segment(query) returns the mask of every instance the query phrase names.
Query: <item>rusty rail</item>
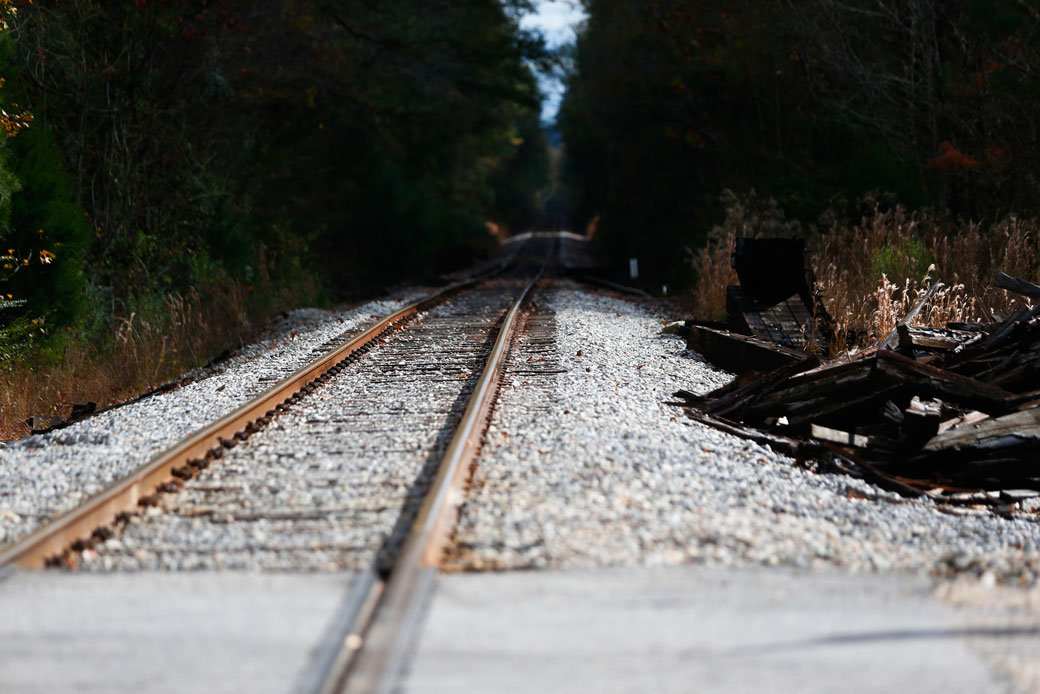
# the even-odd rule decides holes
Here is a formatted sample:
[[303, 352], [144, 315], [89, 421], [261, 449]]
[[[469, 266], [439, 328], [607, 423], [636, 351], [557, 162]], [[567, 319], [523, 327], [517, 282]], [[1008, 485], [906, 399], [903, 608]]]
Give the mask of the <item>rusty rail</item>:
[[59, 556], [76, 542], [89, 538], [96, 529], [112, 524], [120, 514], [135, 510], [141, 500], [156, 493], [159, 487], [177, 480], [175, 472], [202, 459], [219, 457], [223, 442], [241, 433], [252, 431], [300, 393], [357, 353], [405, 320], [454, 293], [478, 282], [483, 276], [453, 284], [385, 317], [364, 332], [282, 380], [270, 389], [208, 426], [196, 432], [125, 477], [71, 510], [53, 519], [25, 537], [0, 551], [0, 571], [16, 566], [23, 569], [43, 569], [48, 560]]
[[337, 648], [338, 652], [330, 655], [323, 681], [314, 690], [322, 693], [349, 692], [387, 692], [392, 690], [395, 677], [408, 655], [408, 649], [417, 632], [426, 600], [457, 521], [465, 490], [496, 396], [507, 353], [516, 329], [522, 305], [542, 275], [541, 271], [524, 289], [505, 316], [490, 355], [461, 420], [440, 464], [437, 475], [416, 516], [388, 575], [381, 576], [376, 567], [371, 567], [355, 581], [354, 604]]

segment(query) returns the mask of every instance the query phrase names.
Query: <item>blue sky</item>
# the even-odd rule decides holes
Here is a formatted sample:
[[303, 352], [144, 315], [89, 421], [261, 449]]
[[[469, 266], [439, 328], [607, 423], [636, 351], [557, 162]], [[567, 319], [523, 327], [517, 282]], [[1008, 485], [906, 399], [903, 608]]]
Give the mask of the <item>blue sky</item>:
[[[536, 5], [536, 13], [523, 17], [521, 27], [540, 29], [551, 47], [571, 42], [575, 39], [574, 25], [584, 19], [584, 12], [578, 3], [573, 0], [540, 0]], [[540, 77], [540, 85], [546, 97], [543, 107], [542, 119], [546, 121], [555, 120], [563, 92], [563, 86], [559, 80]]]

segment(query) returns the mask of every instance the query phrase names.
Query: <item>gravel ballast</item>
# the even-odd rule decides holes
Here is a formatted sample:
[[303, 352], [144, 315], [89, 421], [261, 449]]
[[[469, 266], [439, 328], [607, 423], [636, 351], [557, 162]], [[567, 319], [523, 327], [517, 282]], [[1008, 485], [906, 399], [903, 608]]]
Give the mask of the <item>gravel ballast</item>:
[[[559, 372], [536, 388], [517, 375], [504, 387], [457, 531], [458, 548], [449, 565], [460, 570], [588, 567], [696, 562], [717, 565], [744, 563], [806, 567], [834, 565], [851, 570], [899, 570], [946, 573], [968, 572], [1033, 585], [1040, 571], [1040, 524], [1026, 519], [1005, 520], [983, 511], [951, 517], [926, 500], [907, 500], [852, 477], [809, 472], [769, 450], [689, 420], [679, 408], [664, 403], [678, 387], [705, 393], [731, 378], [685, 350], [681, 338], [660, 333], [664, 317], [646, 304], [595, 294], [561, 282], [538, 300], [542, 310], [556, 314]], [[529, 359], [521, 339], [511, 354], [511, 369], [520, 371]]]
[[[1040, 570], [1040, 525], [1030, 519], [1002, 519], [984, 511], [949, 516], [927, 500], [907, 500], [851, 477], [812, 473], [762, 447], [688, 420], [681, 409], [664, 403], [677, 388], [705, 392], [731, 379], [685, 349], [681, 339], [660, 332], [665, 317], [651, 306], [558, 281], [538, 294], [533, 319], [552, 322], [553, 329], [536, 338], [521, 335], [511, 353], [509, 370], [457, 530], [458, 547], [448, 563], [454, 569], [556, 568], [684, 563], [788, 565], [798, 567], [833, 565], [852, 570], [897, 570], [980, 576], [984, 581], [1035, 584]], [[327, 344], [398, 307], [417, 291], [341, 313], [303, 311], [288, 317], [276, 332], [225, 363], [219, 370], [170, 393], [154, 396], [52, 433], [25, 438], [0, 449], [0, 543], [7, 544], [119, 478], [183, 436], [217, 418], [312, 359]], [[204, 509], [218, 491], [267, 485], [272, 500], [302, 512], [311, 497], [315, 509], [339, 508], [333, 526], [350, 528], [352, 507], [366, 493], [360, 487], [350, 500], [322, 489], [342, 469], [309, 469], [307, 446], [285, 456], [258, 436], [194, 482], [197, 510], [181, 517], [172, 533], [222, 522], [231, 546], [243, 548], [292, 531], [295, 518], [252, 522], [248, 530]], [[411, 457], [422, 441], [405, 434], [358, 442], [371, 426], [302, 411], [292, 416], [356, 458], [393, 443], [380, 455]], [[324, 544], [309, 568], [354, 566], [334, 555], [346, 547], [372, 547], [363, 529]], [[391, 410], [406, 411], [427, 395], [422, 389], [380, 400], [379, 386], [352, 369], [353, 386]], [[248, 453], [285, 465], [270, 483], [249, 469]], [[149, 566], [174, 568], [191, 562], [134, 559], [135, 552], [113, 541], [109, 554]], [[293, 562], [242, 559], [228, 563], [240, 567], [291, 568]], [[336, 404], [335, 391], [314, 395]], [[175, 495], [163, 503], [189, 503]]]
[[337, 312], [313, 309], [297, 310], [281, 316], [263, 336], [214, 368], [186, 375], [191, 382], [171, 392], [150, 396], [134, 403], [105, 412], [62, 429], [24, 438], [0, 448], [0, 546], [12, 543], [56, 515], [71, 508], [143, 464], [190, 433], [218, 419], [328, 350], [328, 346], [360, 331], [369, 321], [383, 316], [428, 293], [423, 288], [404, 289], [387, 298]]
[[324, 571], [361, 570], [370, 566], [379, 552], [400, 540], [425, 492], [480, 374], [495, 334], [494, 327], [513, 300], [515, 286], [500, 282], [458, 295], [396, 331], [386, 341], [209, 466], [178, 493], [164, 496], [160, 506], [133, 517], [116, 535], [84, 554], [83, 568], [97, 570], [214, 570]]

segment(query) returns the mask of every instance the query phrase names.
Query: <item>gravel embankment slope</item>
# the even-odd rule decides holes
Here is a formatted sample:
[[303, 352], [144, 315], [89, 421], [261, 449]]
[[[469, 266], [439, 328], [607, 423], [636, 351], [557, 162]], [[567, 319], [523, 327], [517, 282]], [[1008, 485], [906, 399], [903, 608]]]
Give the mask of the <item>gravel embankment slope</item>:
[[0, 547], [15, 541], [57, 514], [71, 508], [128, 473], [190, 433], [216, 420], [326, 351], [322, 346], [361, 329], [370, 320], [393, 312], [407, 301], [426, 294], [422, 289], [408, 289], [384, 299], [339, 312], [308, 309], [292, 312], [279, 320], [259, 341], [245, 347], [211, 373], [196, 372], [194, 381], [174, 391], [149, 397], [50, 433], [30, 436], [0, 448]]
[[[1024, 520], [1006, 520], [984, 513], [957, 518], [940, 512], [930, 501], [909, 501], [851, 477], [810, 473], [795, 466], [791, 459], [686, 419], [679, 408], [663, 404], [678, 387], [704, 392], [724, 383], [729, 377], [685, 350], [681, 339], [660, 333], [662, 316], [644, 305], [583, 291], [563, 282], [540, 299], [541, 308], [554, 312], [558, 328], [559, 371], [551, 388], [527, 386], [519, 375], [504, 389], [456, 535], [461, 548], [451, 561], [457, 569], [508, 569], [670, 564], [683, 562], [781, 564], [805, 568], [828, 563], [856, 571], [894, 569], [924, 572], [967, 569], [1032, 585], [1040, 573], [1040, 523]], [[511, 355], [513, 370], [522, 369], [528, 358], [521, 339]]]
[[94, 570], [268, 570], [297, 572], [363, 570], [372, 564], [384, 543], [399, 540], [433, 476], [491, 347], [495, 325], [512, 300], [512, 294], [493, 287], [471, 291], [435, 307], [332, 380], [296, 404], [187, 483], [178, 494], [165, 496], [160, 507], [133, 518], [112, 538], [97, 546], [82, 567]]

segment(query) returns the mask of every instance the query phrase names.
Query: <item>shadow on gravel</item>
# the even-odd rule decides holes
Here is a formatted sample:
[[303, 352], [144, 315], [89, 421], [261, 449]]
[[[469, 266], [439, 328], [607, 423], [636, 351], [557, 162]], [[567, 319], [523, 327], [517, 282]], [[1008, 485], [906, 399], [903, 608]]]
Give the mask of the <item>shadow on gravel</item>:
[[[403, 542], [412, 526], [428, 490], [435, 479], [445, 451], [451, 440], [468, 403], [469, 398], [481, 376], [481, 371], [476, 371], [466, 379], [463, 388], [453, 403], [417, 476], [409, 488], [405, 503], [394, 526], [376, 555], [375, 568], [378, 574], [384, 578], [389, 575]], [[500, 332], [497, 327], [491, 331], [481, 347], [484, 355], [489, 355]]]

